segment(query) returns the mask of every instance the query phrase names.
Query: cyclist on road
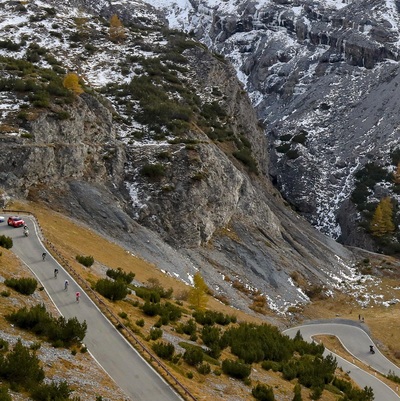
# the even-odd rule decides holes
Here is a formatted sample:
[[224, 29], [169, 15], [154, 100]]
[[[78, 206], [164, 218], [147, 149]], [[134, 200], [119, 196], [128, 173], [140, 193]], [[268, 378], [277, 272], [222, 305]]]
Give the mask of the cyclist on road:
[[57, 278], [58, 272], [59, 272], [57, 267], [56, 269], [55, 267], [54, 272], [54, 277]]
[[42, 254], [42, 260], [44, 261], [46, 259], [46, 255], [47, 255], [44, 251]]
[[76, 292], [76, 302], [79, 303], [80, 296], [80, 292]]
[[68, 291], [68, 286], [69, 284], [68, 280], [65, 280], [64, 285], [64, 290], [67, 291]]

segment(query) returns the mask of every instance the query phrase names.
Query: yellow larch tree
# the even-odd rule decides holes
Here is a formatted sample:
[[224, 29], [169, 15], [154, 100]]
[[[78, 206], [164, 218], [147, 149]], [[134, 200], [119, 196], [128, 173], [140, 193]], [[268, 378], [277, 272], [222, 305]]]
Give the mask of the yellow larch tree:
[[63, 85], [66, 89], [70, 90], [76, 94], [77, 95], [81, 95], [84, 91], [81, 86], [79, 81], [79, 77], [77, 74], [73, 73], [67, 73], [63, 81]]
[[111, 41], [118, 43], [123, 42], [126, 38], [126, 31], [124, 26], [122, 22], [116, 14], [115, 14], [111, 16], [110, 21], [109, 36]]
[[189, 302], [194, 309], [199, 310], [204, 310], [207, 304], [207, 296], [208, 288], [205, 282], [200, 273], [196, 273], [193, 278], [194, 285], [189, 292]]
[[374, 236], [381, 237], [388, 234], [392, 234], [394, 232], [395, 228], [393, 221], [393, 205], [391, 201], [390, 197], [386, 197], [381, 200], [377, 206], [371, 221], [370, 228], [371, 231]]

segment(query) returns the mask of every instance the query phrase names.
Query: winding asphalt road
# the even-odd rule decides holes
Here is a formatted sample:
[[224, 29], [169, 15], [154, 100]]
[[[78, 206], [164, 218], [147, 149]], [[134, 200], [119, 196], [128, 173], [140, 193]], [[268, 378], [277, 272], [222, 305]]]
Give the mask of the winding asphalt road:
[[[170, 401], [183, 400], [136, 351], [104, 316], [91, 300], [73, 279], [48, 253], [39, 239], [34, 221], [28, 216], [23, 216], [30, 230], [30, 235], [25, 238], [22, 228], [14, 228], [7, 226], [7, 222], [0, 224], [0, 235], [7, 235], [13, 239], [13, 246], [12, 251], [27, 265], [41, 283], [60, 312], [67, 319], [75, 317], [81, 322], [86, 321], [88, 327], [84, 342], [89, 351], [102, 367], [123, 391], [134, 401], [153, 401], [157, 400]], [[78, 290], [81, 295], [79, 304], [75, 299], [75, 294]], [[65, 280], [69, 281], [68, 291], [63, 290]], [[59, 270], [58, 278], [54, 277], [54, 268]], [[41, 255], [44, 251], [48, 254], [43, 262]], [[101, 387], [98, 394], [101, 395]]]
[[[293, 338], [299, 330], [302, 335], [304, 340], [311, 342], [313, 341], [312, 337], [316, 335], [335, 335], [350, 354], [375, 370], [386, 375], [390, 371], [400, 377], [400, 369], [380, 353], [376, 346], [374, 347], [376, 351], [374, 355], [369, 353], [369, 346], [374, 344], [368, 334], [353, 321], [341, 321], [337, 323], [314, 323], [296, 327], [285, 330], [283, 333]], [[362, 388], [367, 386], [373, 389], [376, 401], [398, 401], [400, 398], [394, 391], [376, 377], [337, 355], [333, 353], [332, 354], [337, 360], [338, 364], [344, 371], [348, 372], [352, 379]], [[325, 355], [332, 353], [326, 350]]]

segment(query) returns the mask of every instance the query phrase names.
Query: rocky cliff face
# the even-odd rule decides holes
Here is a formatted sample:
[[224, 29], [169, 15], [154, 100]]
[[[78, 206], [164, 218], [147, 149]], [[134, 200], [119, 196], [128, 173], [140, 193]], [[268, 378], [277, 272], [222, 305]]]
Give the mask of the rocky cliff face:
[[[210, 286], [222, 298], [226, 297], [235, 306], [245, 309], [262, 293], [269, 308], [282, 312], [298, 302], [307, 302], [315, 289], [329, 295], [346, 281], [356, 279], [356, 272], [350, 268], [353, 260], [352, 254], [332, 240], [313, 230], [310, 225], [285, 204], [269, 180], [266, 138], [248, 98], [232, 67], [224, 60], [178, 34], [138, 25], [126, 30], [124, 43], [111, 43], [105, 26], [96, 18], [102, 9], [79, 15], [79, 20], [73, 24], [65, 16], [75, 13], [72, 2], [68, 9], [69, 14], [58, 15], [31, 2], [23, 12], [25, 17], [46, 13], [41, 21], [28, 17], [19, 26], [9, 25], [10, 40], [19, 41], [22, 28], [38, 32], [37, 23], [44, 32], [42, 37], [33, 36], [41, 51], [30, 42], [21, 45], [14, 57], [1, 59], [9, 74], [3, 86], [4, 105], [14, 104], [13, 108], [2, 108], [2, 151], [0, 155], [0, 184], [9, 196], [24, 196], [30, 199], [46, 201], [50, 206], [81, 220], [173, 275], [189, 282], [196, 271], [200, 271]], [[50, 91], [45, 76], [56, 86], [58, 78], [42, 69], [51, 59], [48, 54], [61, 58], [57, 65], [81, 73], [86, 90], [83, 95], [65, 98], [64, 91]], [[25, 64], [43, 78], [36, 83], [50, 96], [48, 106], [28, 86], [15, 86], [13, 59], [24, 59], [37, 49], [39, 60]], [[79, 39], [72, 47], [64, 48], [70, 37]], [[148, 95], [153, 93], [158, 94], [150, 103]], [[8, 13], [2, 15], [3, 20], [13, 17]], [[14, 3], [7, 3], [9, 11]]]
[[[366, 244], [365, 236], [356, 223], [352, 229], [339, 224], [347, 219], [347, 213], [353, 213], [349, 220], [356, 220], [359, 215], [355, 208], [349, 208], [343, 203], [348, 201], [354, 189], [354, 174], [369, 162], [384, 165], [389, 162], [391, 152], [398, 147], [398, 117], [395, 104], [398, 97], [399, 59], [399, 28], [398, 3], [394, 1], [362, 1], [340, 2], [322, 0], [309, 2], [283, 1], [265, 1], [217, 4], [213, 2], [191, 2], [190, 12], [181, 12], [178, 6], [168, 11], [170, 23], [192, 32], [211, 48], [225, 55], [232, 61], [256, 108], [259, 118], [263, 121], [270, 145], [270, 174], [285, 198], [292, 204], [314, 225], [324, 232], [349, 244], [362, 246]], [[397, 194], [392, 197], [398, 201]]]

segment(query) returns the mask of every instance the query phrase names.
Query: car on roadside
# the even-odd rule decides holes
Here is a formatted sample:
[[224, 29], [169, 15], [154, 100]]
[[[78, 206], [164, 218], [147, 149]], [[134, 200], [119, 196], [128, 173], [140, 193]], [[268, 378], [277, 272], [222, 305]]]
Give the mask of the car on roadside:
[[25, 221], [21, 218], [18, 216], [12, 216], [8, 218], [7, 222], [8, 226], [19, 227], [21, 227], [25, 225]]
[[3, 222], [5, 222], [5, 217], [4, 216], [0, 216], [0, 223]]

